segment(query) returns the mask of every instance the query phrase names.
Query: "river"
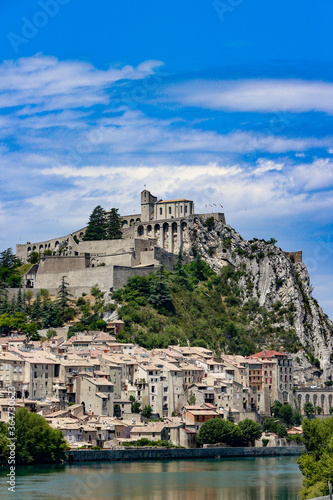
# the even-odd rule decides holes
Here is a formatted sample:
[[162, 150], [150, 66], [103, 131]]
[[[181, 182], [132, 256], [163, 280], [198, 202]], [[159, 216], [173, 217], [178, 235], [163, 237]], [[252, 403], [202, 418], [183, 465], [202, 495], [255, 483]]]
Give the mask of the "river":
[[83, 500], [107, 499], [122, 500], [235, 500], [296, 499], [302, 483], [302, 478], [297, 465], [297, 457], [271, 457], [267, 458], [240, 458], [230, 459], [139, 462], [109, 462], [70, 464], [58, 466], [40, 466], [16, 467], [16, 493], [8, 492], [6, 483], [8, 470], [3, 468], [0, 473], [0, 498], [20, 498], [20, 500], [58, 500], [62, 499]]

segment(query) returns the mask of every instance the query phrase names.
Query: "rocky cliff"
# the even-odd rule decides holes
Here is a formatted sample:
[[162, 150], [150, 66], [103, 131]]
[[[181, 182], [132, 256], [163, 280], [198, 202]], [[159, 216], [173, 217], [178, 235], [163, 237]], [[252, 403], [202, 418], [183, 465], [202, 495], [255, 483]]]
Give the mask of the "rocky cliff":
[[254, 321], [266, 321], [267, 327], [280, 327], [294, 333], [294, 356], [297, 360], [299, 381], [304, 380], [312, 367], [312, 376], [319, 367], [323, 370], [324, 381], [332, 373], [330, 360], [332, 349], [333, 324], [312, 296], [312, 289], [307, 269], [303, 262], [295, 262], [293, 255], [288, 255], [275, 245], [275, 241], [255, 240], [245, 241], [233, 228], [220, 222], [198, 218], [190, 230], [189, 241], [183, 248], [184, 254], [192, 257], [197, 252], [207, 263], [212, 269], [216, 271], [229, 264], [242, 271], [241, 276], [238, 283], [242, 291], [241, 298], [243, 305], [251, 300], [258, 301], [269, 313], [269, 317], [259, 318], [260, 312]]

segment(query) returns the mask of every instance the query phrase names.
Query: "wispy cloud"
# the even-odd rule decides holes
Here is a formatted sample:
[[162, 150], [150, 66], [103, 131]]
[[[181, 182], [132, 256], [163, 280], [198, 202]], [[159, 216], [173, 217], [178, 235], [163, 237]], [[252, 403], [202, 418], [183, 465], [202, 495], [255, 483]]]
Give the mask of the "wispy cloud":
[[257, 79], [259, 80], [227, 81], [209, 81], [197, 80], [168, 86], [160, 90], [160, 96], [167, 101], [172, 101], [184, 106], [192, 106], [218, 110], [273, 113], [271, 112], [303, 112], [316, 111], [333, 114], [333, 83], [328, 82], [295, 80], [271, 79]]
[[22, 113], [29, 114], [33, 111], [55, 110], [59, 109], [92, 107], [97, 104], [105, 104], [109, 103], [109, 97], [105, 90], [117, 82], [142, 79], [154, 73], [155, 69], [163, 64], [159, 61], [146, 61], [135, 68], [131, 66], [111, 67], [106, 70], [99, 70], [89, 63], [78, 61], [60, 61], [56, 58], [42, 55], [38, 55], [33, 57], [23, 58], [13, 61], [7, 61], [0, 65], [0, 108], [10, 108], [18, 106], [24, 107]]

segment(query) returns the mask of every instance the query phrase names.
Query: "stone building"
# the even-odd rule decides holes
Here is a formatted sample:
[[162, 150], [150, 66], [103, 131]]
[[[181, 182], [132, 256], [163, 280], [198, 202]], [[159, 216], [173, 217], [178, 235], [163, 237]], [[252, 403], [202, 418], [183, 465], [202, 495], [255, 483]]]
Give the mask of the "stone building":
[[83, 374], [77, 375], [76, 388], [76, 398], [79, 403], [84, 405], [85, 412], [96, 415], [100, 415], [113, 416], [114, 402], [114, 388], [112, 383], [104, 378], [94, 378]]
[[0, 388], [15, 387], [16, 393], [16, 398], [22, 398], [23, 393], [24, 379], [24, 367], [25, 363], [19, 356], [11, 352], [0, 352]]

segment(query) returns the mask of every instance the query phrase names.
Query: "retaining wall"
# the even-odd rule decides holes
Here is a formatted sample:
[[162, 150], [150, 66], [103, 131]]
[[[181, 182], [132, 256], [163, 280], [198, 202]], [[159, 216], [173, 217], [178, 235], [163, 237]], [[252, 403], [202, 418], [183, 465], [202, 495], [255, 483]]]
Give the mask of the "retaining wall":
[[257, 447], [219, 448], [209, 448], [205, 449], [201, 448], [196, 449], [174, 448], [170, 449], [160, 448], [129, 449], [105, 450], [75, 450], [66, 452], [68, 460], [72, 462], [89, 461], [129, 461], [152, 460], [189, 459], [229, 458], [238, 457], [262, 457], [285, 456], [296, 456], [300, 455], [304, 447], [300, 446], [294, 447]]

